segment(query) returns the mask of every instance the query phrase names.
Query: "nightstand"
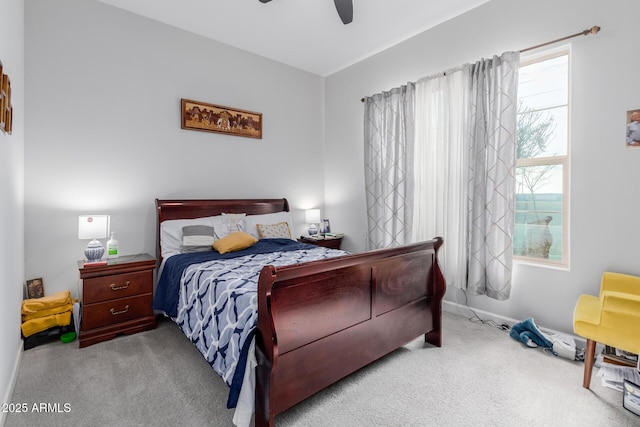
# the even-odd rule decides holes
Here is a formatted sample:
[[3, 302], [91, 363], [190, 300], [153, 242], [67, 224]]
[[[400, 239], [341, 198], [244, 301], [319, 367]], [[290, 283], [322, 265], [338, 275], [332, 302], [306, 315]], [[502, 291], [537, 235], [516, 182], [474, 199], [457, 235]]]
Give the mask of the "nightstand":
[[109, 340], [121, 334], [130, 334], [155, 328], [156, 322], [152, 307], [153, 281], [153, 274], [156, 264], [156, 259], [148, 254], [139, 254], [121, 256], [115, 259], [109, 259], [106, 265], [85, 266], [83, 261], [78, 262], [79, 273], [82, 280], [82, 293], [80, 297], [82, 304], [82, 313], [79, 340], [79, 348], [85, 347], [102, 341]]
[[316, 239], [310, 238], [302, 236], [296, 240], [299, 242], [330, 248], [333, 249], [340, 249], [341, 244], [342, 240], [342, 237], [333, 237], [321, 239]]

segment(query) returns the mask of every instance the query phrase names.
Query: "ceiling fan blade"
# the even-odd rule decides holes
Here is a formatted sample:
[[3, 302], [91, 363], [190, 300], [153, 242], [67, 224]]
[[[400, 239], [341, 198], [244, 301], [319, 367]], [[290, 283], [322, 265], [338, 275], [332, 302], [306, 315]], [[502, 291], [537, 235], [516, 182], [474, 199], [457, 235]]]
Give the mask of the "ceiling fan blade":
[[353, 18], [353, 5], [352, 0], [334, 0], [335, 5], [338, 13], [342, 21], [345, 25], [351, 23]]

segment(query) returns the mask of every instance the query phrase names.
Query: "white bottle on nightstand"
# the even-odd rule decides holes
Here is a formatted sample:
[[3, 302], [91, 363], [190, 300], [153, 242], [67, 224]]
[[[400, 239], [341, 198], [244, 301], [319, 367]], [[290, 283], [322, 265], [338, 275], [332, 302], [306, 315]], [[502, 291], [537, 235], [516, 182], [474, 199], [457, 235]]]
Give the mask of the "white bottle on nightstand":
[[107, 242], [107, 258], [109, 259], [118, 258], [118, 242], [115, 238], [115, 232], [111, 232], [111, 234], [110, 238]]

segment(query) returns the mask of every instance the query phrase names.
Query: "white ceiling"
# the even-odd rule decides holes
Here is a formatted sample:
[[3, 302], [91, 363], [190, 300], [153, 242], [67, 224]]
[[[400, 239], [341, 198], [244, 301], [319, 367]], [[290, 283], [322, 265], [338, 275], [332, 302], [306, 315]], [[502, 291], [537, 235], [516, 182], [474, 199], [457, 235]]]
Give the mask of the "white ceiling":
[[98, 0], [105, 3], [224, 43], [322, 76], [327, 76], [480, 5], [490, 0], [353, 0], [353, 22], [347, 25], [342, 24], [336, 11], [333, 0], [274, 0], [265, 4], [254, 0]]

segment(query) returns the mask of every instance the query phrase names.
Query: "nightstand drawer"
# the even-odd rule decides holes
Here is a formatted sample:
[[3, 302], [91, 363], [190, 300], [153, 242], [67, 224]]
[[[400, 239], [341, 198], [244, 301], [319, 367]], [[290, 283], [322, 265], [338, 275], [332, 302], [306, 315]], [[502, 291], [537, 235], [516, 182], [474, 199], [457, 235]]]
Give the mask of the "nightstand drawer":
[[296, 240], [299, 242], [324, 247], [334, 249], [340, 249], [342, 240], [342, 237], [336, 237], [321, 239], [314, 239], [302, 236]]
[[152, 303], [152, 294], [147, 294], [133, 297], [120, 299], [88, 305], [85, 304], [83, 308], [82, 329], [85, 330], [106, 326], [110, 326], [122, 322], [147, 316], [153, 316]]
[[153, 285], [152, 286], [153, 279], [152, 270], [139, 272], [113, 275], [88, 279], [84, 279], [83, 300], [84, 304], [89, 304], [137, 295], [151, 293]]

